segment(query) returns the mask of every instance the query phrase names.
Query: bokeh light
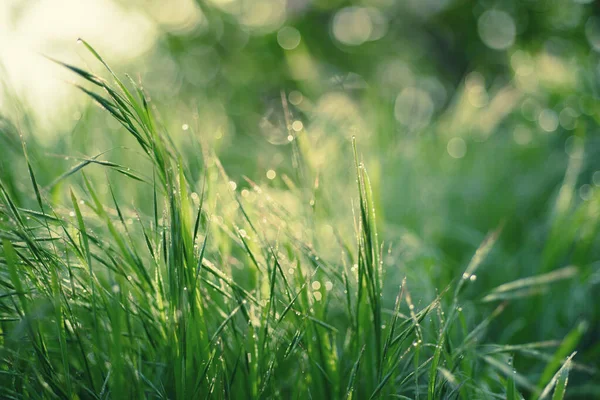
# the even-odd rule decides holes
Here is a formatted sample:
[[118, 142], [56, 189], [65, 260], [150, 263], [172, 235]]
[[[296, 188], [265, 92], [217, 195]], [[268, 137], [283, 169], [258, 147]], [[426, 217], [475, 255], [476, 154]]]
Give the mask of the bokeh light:
[[373, 31], [373, 22], [367, 9], [356, 7], [349, 7], [340, 10], [335, 15], [332, 22], [332, 29], [335, 39], [344, 44], [352, 46], [360, 45], [369, 40]]
[[498, 10], [487, 10], [478, 18], [478, 31], [482, 41], [491, 48], [497, 50], [503, 50], [508, 48], [514, 44], [516, 33], [516, 28], [514, 20], [508, 13]]

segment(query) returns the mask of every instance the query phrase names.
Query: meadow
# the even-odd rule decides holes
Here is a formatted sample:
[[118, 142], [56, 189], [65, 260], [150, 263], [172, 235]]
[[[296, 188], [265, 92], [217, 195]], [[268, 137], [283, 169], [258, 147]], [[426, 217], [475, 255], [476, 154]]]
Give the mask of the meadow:
[[507, 2], [500, 9], [488, 2], [368, 1], [355, 4], [323, 0], [297, 10], [285, 1], [194, 2], [202, 18], [190, 26], [162, 30], [150, 51], [125, 63], [82, 38], [67, 44], [79, 52], [76, 60], [46, 51], [39, 62], [59, 66], [77, 106], [42, 122], [33, 102], [3, 79], [0, 130], [0, 399], [259, 398], [292, 399], [600, 399], [600, 246], [599, 78], [600, 20], [589, 2]]

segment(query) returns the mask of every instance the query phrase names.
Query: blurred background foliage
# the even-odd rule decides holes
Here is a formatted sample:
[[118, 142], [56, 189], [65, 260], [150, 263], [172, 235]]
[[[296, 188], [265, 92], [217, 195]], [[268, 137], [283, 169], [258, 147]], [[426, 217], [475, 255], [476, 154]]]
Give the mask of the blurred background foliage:
[[[48, 185], [75, 164], [73, 155], [90, 157], [108, 151], [102, 158], [125, 164], [144, 174], [144, 163], [124, 147], [135, 147], [121, 128], [71, 84], [73, 76], [39, 55], [49, 56], [102, 74], [102, 70], [75, 40], [81, 36], [91, 43], [119, 73], [128, 72], [143, 84], [149, 99], [199, 181], [202, 177], [203, 151], [215, 151], [240, 190], [247, 187], [244, 176], [271, 188], [274, 197], [293, 210], [295, 202], [311, 201], [316, 214], [351, 234], [351, 199], [355, 195], [350, 138], [356, 136], [375, 185], [383, 237], [391, 247], [387, 268], [393, 282], [408, 274], [426, 299], [459, 275], [486, 233], [503, 224], [499, 242], [471, 289], [474, 298], [503, 282], [575, 264], [581, 270], [576, 280], [554, 286], [551, 292], [519, 301], [498, 319], [497, 341], [504, 342], [561, 338], [581, 320], [589, 322], [582, 361], [598, 365], [600, 349], [599, 303], [593, 293], [600, 283], [599, 256], [600, 186], [599, 95], [600, 10], [597, 2], [582, 0], [360, 0], [86, 0], [5, 0], [0, 7], [0, 55], [3, 66], [0, 135], [0, 176], [15, 188], [27, 185], [23, 160], [18, 134], [26, 135], [42, 185]], [[119, 186], [118, 195], [143, 207], [146, 192]], [[312, 188], [319, 182], [312, 198], [295, 198], [288, 189], [296, 186]], [[308, 168], [302, 177], [294, 167], [296, 143]], [[315, 244], [327, 251], [328, 243]]]

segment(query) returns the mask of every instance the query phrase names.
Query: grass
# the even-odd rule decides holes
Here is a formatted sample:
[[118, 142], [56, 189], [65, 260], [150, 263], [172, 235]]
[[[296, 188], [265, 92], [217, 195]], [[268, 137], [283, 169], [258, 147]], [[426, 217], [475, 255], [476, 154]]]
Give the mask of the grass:
[[[52, 176], [36, 167], [29, 152], [33, 150], [39, 163], [41, 150], [21, 138], [26, 174], [4, 171], [0, 185], [0, 398], [40, 398], [100, 399], [163, 398], [403, 399], [568, 398], [573, 381], [578, 385], [573, 397], [599, 392], [597, 384], [584, 385], [599, 377], [592, 358], [594, 347], [582, 343], [590, 324], [583, 319], [563, 338], [537, 332], [545, 320], [543, 292], [562, 290], [574, 281], [589, 291], [588, 268], [556, 265], [572, 247], [563, 243], [564, 235], [577, 236], [589, 206], [571, 203], [578, 160], [570, 164], [553, 214], [539, 272], [483, 289], [484, 293], [472, 290], [483, 268], [500, 269], [504, 266], [488, 262], [503, 227], [491, 231], [458, 275], [432, 293], [411, 279], [424, 274], [424, 270], [401, 268], [404, 258], [395, 255], [380, 229], [379, 194], [369, 176], [356, 139], [342, 150], [354, 155], [356, 188], [350, 182], [319, 182], [319, 174], [309, 162], [311, 148], [307, 138], [299, 134], [290, 144], [294, 157], [294, 175], [283, 192], [297, 201], [280, 201], [281, 194], [248, 179], [231, 178], [211, 147], [201, 142], [191, 144], [185, 151], [172, 140], [139, 84], [131, 79], [121, 80], [86, 42], [82, 42], [108, 72], [109, 80], [63, 63], [82, 80], [81, 89], [115, 119], [138, 148], [124, 150], [140, 163], [132, 164], [104, 161], [105, 154], [82, 158], [65, 172]], [[526, 324], [531, 342], [494, 341], [514, 316], [527, 307], [535, 308]], [[584, 258], [592, 239], [576, 243], [575, 253]], [[342, 215], [336, 210], [337, 202], [352, 206], [353, 214]], [[556, 307], [569, 308], [566, 297]]]

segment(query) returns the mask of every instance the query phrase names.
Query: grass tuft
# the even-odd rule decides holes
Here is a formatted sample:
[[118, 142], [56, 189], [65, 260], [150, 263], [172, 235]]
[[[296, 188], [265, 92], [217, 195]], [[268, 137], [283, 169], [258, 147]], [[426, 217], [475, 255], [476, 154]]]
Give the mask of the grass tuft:
[[[79, 88], [109, 113], [141, 151], [148, 170], [136, 173], [126, 162], [102, 161], [108, 152], [85, 158], [66, 170], [40, 180], [24, 143], [23, 156], [31, 185], [16, 196], [5, 179], [0, 180], [0, 332], [0, 398], [178, 398], [313, 398], [317, 399], [440, 398], [522, 398], [521, 393], [545, 399], [554, 388], [553, 399], [565, 399], [569, 371], [598, 376], [594, 368], [573, 361], [589, 324], [583, 321], [564, 338], [513, 344], [493, 341], [505, 312], [518, 313], [513, 303], [580, 276], [580, 268], [570, 266], [550, 271], [546, 261], [540, 274], [502, 284], [481, 297], [473, 282], [489, 268], [502, 268], [488, 260], [503, 229], [499, 228], [485, 238], [462, 273], [432, 297], [419, 283], [395, 273], [409, 271], [403, 259], [385, 252], [376, 188], [359, 153], [356, 138], [351, 139], [357, 188], [338, 199], [354, 206], [354, 221], [346, 214], [346, 224], [355, 230], [347, 234], [342, 222], [326, 240], [319, 232], [324, 219], [333, 224], [325, 193], [329, 190], [309, 163], [310, 145], [292, 141], [296, 182], [289, 178], [288, 193], [301, 200], [296, 209], [278, 199], [275, 192], [247, 179], [243, 195], [219, 159], [205, 145], [194, 164], [166, 132], [142, 88], [130, 78], [122, 80], [86, 41], [81, 42], [107, 70], [109, 80], [60, 62], [84, 81]], [[534, 365], [525, 364], [519, 374], [512, 362], [513, 354], [536, 356]], [[145, 194], [144, 202], [127, 198], [127, 187]], [[192, 165], [201, 165], [202, 171], [193, 171]]]

